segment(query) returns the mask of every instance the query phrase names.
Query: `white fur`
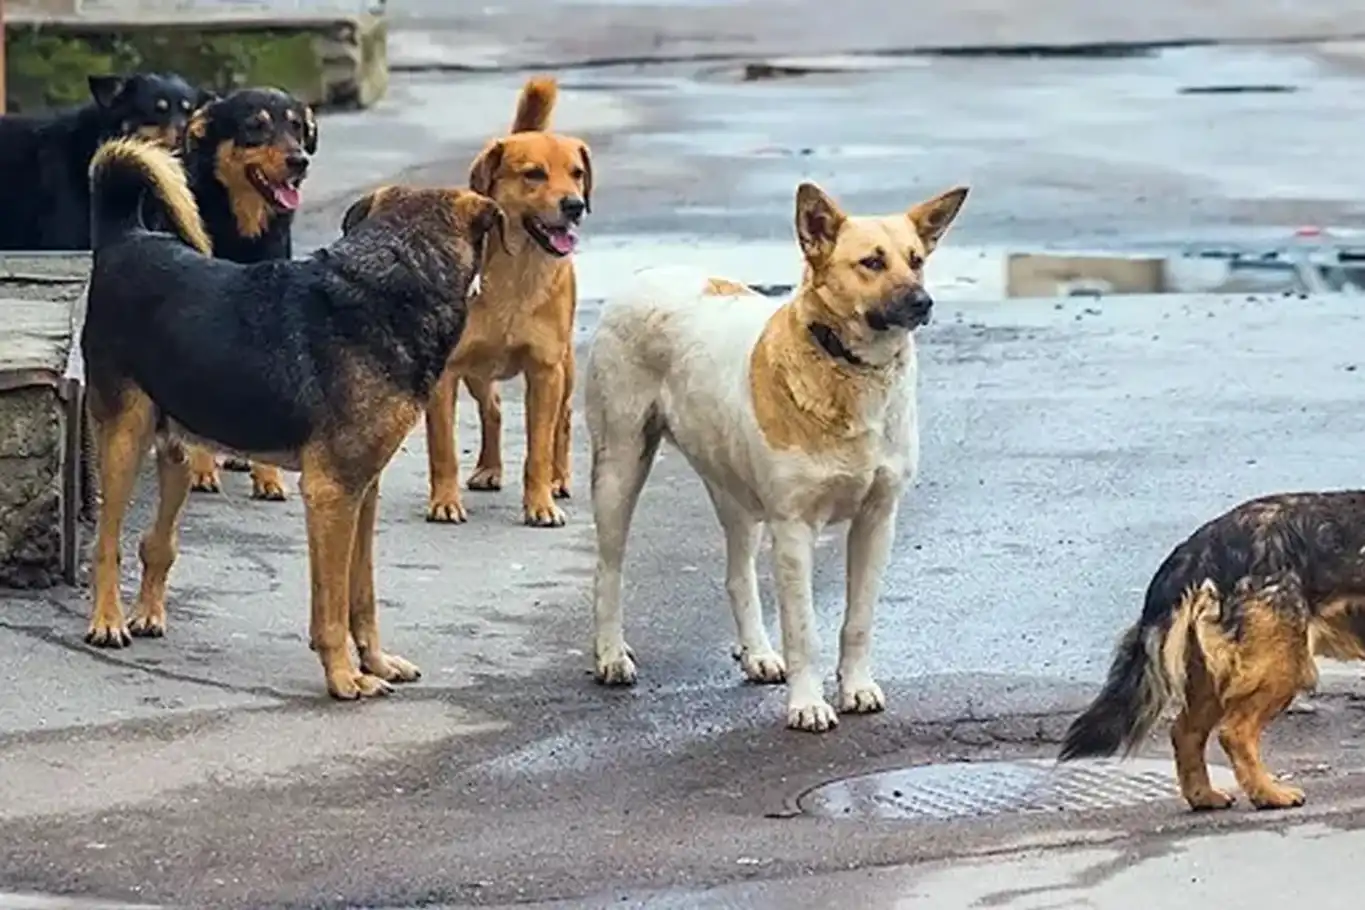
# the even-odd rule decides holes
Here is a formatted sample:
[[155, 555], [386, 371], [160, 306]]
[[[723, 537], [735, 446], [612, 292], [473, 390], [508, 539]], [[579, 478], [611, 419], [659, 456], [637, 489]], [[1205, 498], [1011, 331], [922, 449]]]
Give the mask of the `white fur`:
[[[705, 296], [706, 276], [672, 269], [642, 271], [633, 292], [608, 302], [590, 346], [585, 369], [586, 418], [592, 442], [592, 492], [599, 551], [594, 590], [596, 676], [601, 683], [629, 685], [637, 678], [633, 655], [624, 638], [620, 599], [622, 562], [631, 518], [655, 454], [646, 450], [646, 424], [651, 418], [703, 479], [726, 536], [726, 586], [740, 641], [737, 655], [748, 679], [761, 682], [789, 681], [788, 725], [821, 732], [837, 724], [835, 711], [824, 701], [822, 675], [812, 666], [817, 649], [811, 577], [814, 540], [825, 525], [849, 520], [847, 608], [841, 633], [838, 672], [840, 709], [853, 712], [881, 711], [886, 700], [872, 676], [869, 656], [873, 614], [887, 561], [900, 495], [917, 473], [916, 356], [911, 333], [893, 329], [861, 356], [891, 373], [888, 391], [865, 398], [864, 422], [854, 434], [818, 454], [770, 449], [758, 425], [750, 388], [750, 357], [768, 319], [785, 302], [756, 296]], [[777, 655], [761, 619], [755, 563], [760, 534], [765, 523], [772, 537], [784, 653]]]

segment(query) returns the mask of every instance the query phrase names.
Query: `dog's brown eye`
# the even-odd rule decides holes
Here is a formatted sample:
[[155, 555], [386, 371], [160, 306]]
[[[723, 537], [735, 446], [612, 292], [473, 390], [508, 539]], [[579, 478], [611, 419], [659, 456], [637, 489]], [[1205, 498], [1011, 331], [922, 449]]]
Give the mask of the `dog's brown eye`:
[[528, 180], [539, 182], [548, 179], [548, 173], [544, 168], [537, 167], [526, 170], [522, 175]]
[[576, 167], [572, 169], [570, 173], [573, 180], [578, 181], [582, 180], [585, 175], [584, 169]]
[[880, 254], [874, 254], [859, 260], [859, 264], [870, 271], [877, 272], [883, 271], [886, 266], [885, 258]]
[[912, 270], [917, 271], [923, 267], [925, 261], [923, 256], [913, 251], [908, 254], [907, 259], [909, 266]]

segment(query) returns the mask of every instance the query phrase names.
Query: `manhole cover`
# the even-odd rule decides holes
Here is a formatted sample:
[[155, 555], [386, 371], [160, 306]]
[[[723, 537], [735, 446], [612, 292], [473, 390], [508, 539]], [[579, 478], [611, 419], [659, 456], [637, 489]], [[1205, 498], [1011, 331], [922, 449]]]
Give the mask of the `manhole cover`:
[[[834, 781], [809, 791], [797, 801], [804, 813], [831, 818], [920, 819], [937, 820], [1022, 812], [1048, 812], [1121, 808], [1180, 796], [1171, 760], [1081, 761], [1060, 765], [1046, 759], [1015, 762], [967, 763], [922, 766]], [[1209, 767], [1213, 785], [1223, 789], [1235, 789], [1235, 780], [1229, 768]]]

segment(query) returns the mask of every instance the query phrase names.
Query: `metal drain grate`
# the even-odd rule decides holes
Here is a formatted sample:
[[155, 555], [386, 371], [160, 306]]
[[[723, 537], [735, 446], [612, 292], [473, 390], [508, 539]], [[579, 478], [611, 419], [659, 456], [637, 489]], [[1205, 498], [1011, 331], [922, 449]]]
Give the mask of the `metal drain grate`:
[[[906, 820], [942, 820], [1021, 812], [1056, 812], [1122, 808], [1180, 796], [1170, 760], [1084, 761], [1059, 765], [1045, 759], [1015, 762], [965, 763], [921, 766], [834, 781], [807, 792], [798, 801], [803, 812], [821, 817]], [[1227, 790], [1236, 786], [1231, 770], [1210, 766], [1213, 785]]]

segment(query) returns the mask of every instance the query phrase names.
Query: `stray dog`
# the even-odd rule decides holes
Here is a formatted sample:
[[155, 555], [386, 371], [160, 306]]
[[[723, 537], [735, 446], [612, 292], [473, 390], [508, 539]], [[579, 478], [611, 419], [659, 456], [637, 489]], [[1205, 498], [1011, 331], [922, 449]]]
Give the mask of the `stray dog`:
[[[196, 110], [186, 130], [183, 157], [199, 210], [217, 257], [243, 263], [292, 258], [292, 222], [301, 201], [300, 187], [317, 148], [318, 128], [312, 109], [288, 93], [272, 88], [242, 89]], [[275, 466], [227, 459], [225, 468], [251, 471], [253, 499], [282, 502], [286, 496], [282, 472]], [[222, 488], [213, 452], [197, 447], [191, 449], [192, 491], [217, 492]]]
[[[788, 684], [787, 725], [818, 733], [837, 725], [836, 713], [823, 697], [822, 676], [812, 664], [816, 652], [811, 577], [814, 540], [826, 524], [848, 521], [848, 594], [838, 669], [840, 710], [858, 713], [881, 711], [886, 701], [871, 672], [869, 654], [873, 619], [902, 490], [918, 470], [917, 359], [913, 330], [929, 321], [933, 300], [923, 287], [922, 266], [960, 211], [969, 190], [960, 187], [914, 206], [903, 214], [877, 218], [851, 217], [813, 183], [803, 183], [796, 193], [796, 229], [805, 264], [801, 284], [788, 302], [771, 300], [727, 279], [689, 279], [667, 271], [645, 277], [636, 293], [608, 302], [588, 351], [585, 381], [586, 415], [592, 446], [591, 486], [598, 547], [594, 594], [596, 680], [607, 685], [631, 685], [637, 676], [634, 655], [624, 639], [620, 596], [626, 539], [632, 515], [662, 439], [672, 442], [702, 478], [724, 532], [727, 552], [726, 586], [738, 633], [737, 659], [749, 681]], [[763, 525], [772, 536], [784, 655], [777, 655], [763, 627], [755, 563]]]
[[1303, 791], [1277, 783], [1261, 763], [1260, 740], [1264, 729], [1302, 692], [1315, 688], [1318, 674], [1313, 655], [1365, 660], [1365, 490], [1271, 495], [1247, 501], [1202, 526], [1170, 553], [1148, 585], [1141, 619], [1121, 636], [1102, 692], [1069, 727], [1058, 760], [1133, 754], [1169, 704], [1180, 708], [1170, 733], [1182, 795], [1193, 810], [1225, 809], [1235, 800], [1211, 785], [1205, 758], [1206, 742], [1215, 728], [1242, 790], [1256, 809], [1291, 808], [1304, 803]]
[[[418, 679], [418, 667], [380, 649], [372, 556], [380, 473], [417, 420], [464, 326], [469, 285], [476, 275], [486, 234], [503, 220], [495, 202], [461, 189], [393, 190], [361, 199], [347, 214], [349, 231], [305, 261], [278, 260], [246, 265], [211, 257], [211, 246], [181, 166], [171, 153], [136, 140], [116, 140], [102, 147], [91, 164], [94, 258], [82, 344], [101, 489], [93, 572], [94, 605], [86, 642], [99, 647], [126, 647], [134, 636], [160, 637], [166, 630], [165, 588], [177, 551], [177, 525], [191, 485], [186, 442], [253, 456], [301, 472], [312, 585], [310, 641], [322, 664], [329, 693], [340, 700], [388, 693], [393, 683]], [[159, 493], [156, 515], [139, 548], [143, 570], [137, 608], [127, 623], [119, 599], [119, 535], [141, 459], [154, 440]], [[154, 234], [141, 227], [142, 197], [154, 196], [175, 232]], [[360, 668], [353, 666], [347, 642], [355, 640]]]
[[0, 116], [0, 219], [0, 250], [87, 250], [90, 246], [89, 164], [100, 143], [113, 137], [138, 136], [176, 149], [194, 108], [208, 96], [176, 74], [141, 73], [130, 75], [92, 75], [87, 78], [92, 101], [80, 107], [49, 114]]
[[502, 484], [501, 405], [497, 382], [524, 373], [526, 384], [527, 445], [523, 486], [523, 521], [537, 527], [562, 527], [566, 516], [553, 500], [570, 496], [570, 449], [571, 401], [575, 374], [573, 332], [576, 304], [575, 273], [571, 258], [577, 244], [576, 228], [590, 208], [593, 180], [590, 151], [583, 141], [547, 132], [558, 90], [555, 80], [543, 77], [527, 81], [518, 100], [510, 135], [495, 140], [484, 149], [471, 166], [470, 187], [498, 201], [513, 227], [505, 246], [487, 246], [478, 291], [470, 305], [468, 328], [430, 402], [426, 416], [430, 489], [428, 521], [465, 522], [467, 514], [460, 495], [455, 437], [456, 387], [461, 378], [478, 404], [482, 436], [478, 463], [467, 483], [470, 490], [499, 490]]

